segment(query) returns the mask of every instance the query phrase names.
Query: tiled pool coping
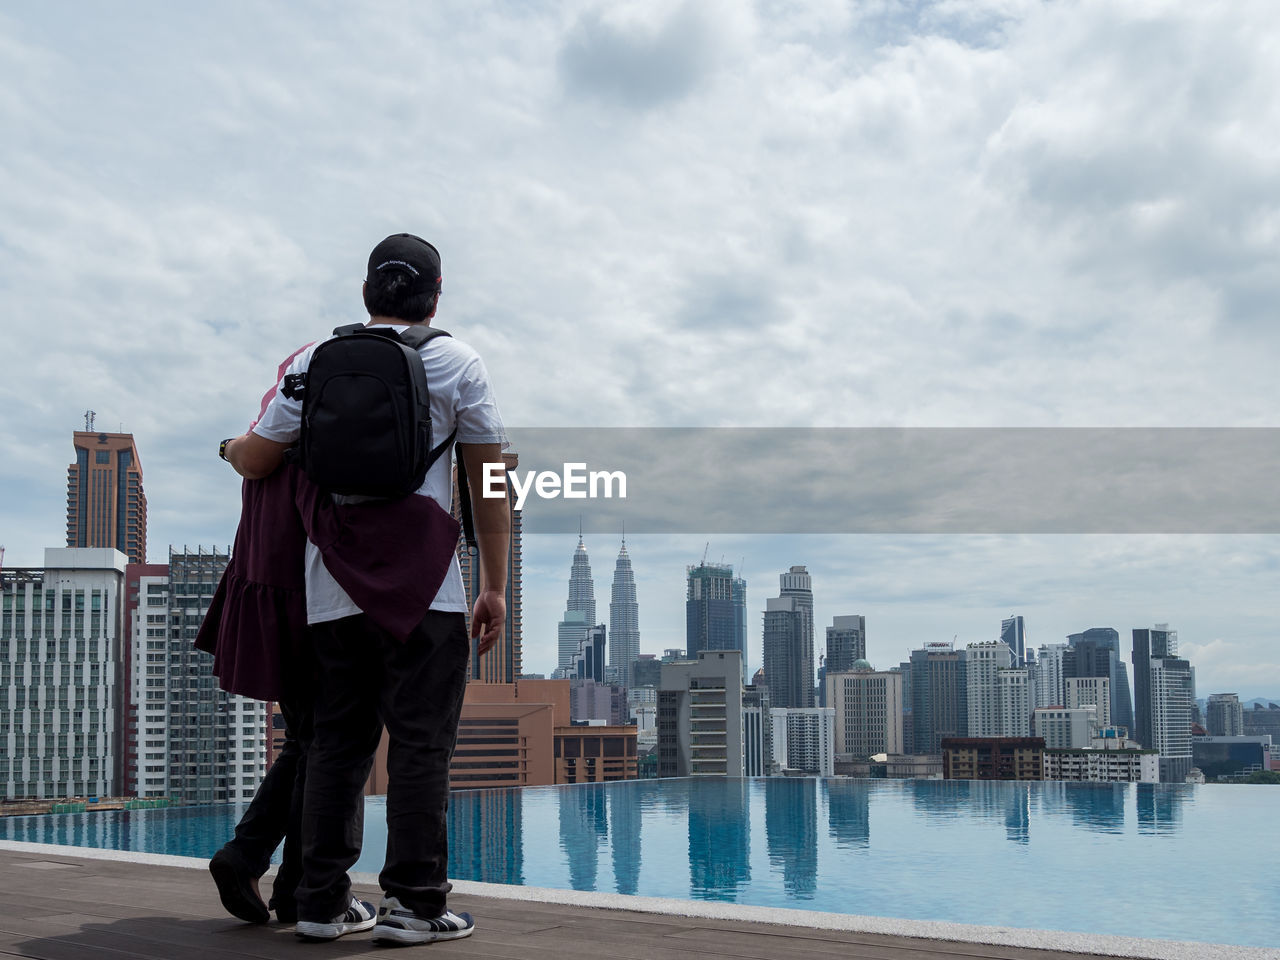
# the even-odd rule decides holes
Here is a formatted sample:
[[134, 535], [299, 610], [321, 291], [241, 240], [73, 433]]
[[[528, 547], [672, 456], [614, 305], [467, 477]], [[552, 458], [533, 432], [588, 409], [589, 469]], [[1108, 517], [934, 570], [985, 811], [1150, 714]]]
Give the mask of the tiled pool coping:
[[[1148, 960], [1279, 960], [1280, 950], [1258, 947], [1161, 940], [1072, 932], [1052, 931], [852, 915], [790, 909], [764, 908], [744, 905], [460, 881], [454, 881], [455, 890], [461, 895], [544, 904], [556, 904], [725, 921], [766, 923], [778, 926], [872, 934], [1031, 949], [1042, 949]], [[64, 856], [204, 870], [208, 861], [196, 858], [0, 840], [0, 849], [21, 853]], [[377, 878], [374, 874], [354, 873], [352, 882], [377, 887]]]

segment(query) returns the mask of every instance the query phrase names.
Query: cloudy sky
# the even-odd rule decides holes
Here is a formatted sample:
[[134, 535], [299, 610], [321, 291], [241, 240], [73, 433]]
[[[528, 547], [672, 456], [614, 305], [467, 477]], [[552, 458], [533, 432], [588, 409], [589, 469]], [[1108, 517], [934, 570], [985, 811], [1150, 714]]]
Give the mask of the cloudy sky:
[[[1280, 24], [1270, 3], [801, 2], [645, 3], [8, 4], [0, 14], [0, 400], [0, 534], [8, 564], [39, 565], [43, 547], [61, 542], [70, 434], [93, 408], [98, 428], [134, 432], [145, 468], [153, 560], [170, 545], [231, 542], [239, 483], [215, 456], [217, 441], [244, 428], [278, 361], [301, 343], [360, 316], [359, 285], [368, 248], [387, 233], [410, 229], [437, 242], [445, 261], [440, 323], [482, 351], [511, 427], [1275, 427], [1280, 288]], [[814, 573], [820, 624], [836, 613], [866, 613], [872, 662], [894, 664], [921, 639], [992, 639], [1002, 616], [1021, 611], [1036, 644], [1088, 626], [1173, 624], [1197, 667], [1200, 690], [1280, 695], [1277, 616], [1280, 539], [1274, 536], [715, 536], [710, 555], [745, 564], [752, 608], [762, 609], [781, 569], [806, 562]], [[683, 565], [700, 559], [708, 536], [634, 536], [646, 652], [683, 644]], [[526, 669], [549, 671], [575, 538], [544, 533], [526, 540]], [[599, 599], [606, 598], [617, 538], [591, 536]], [[723, 463], [727, 484], [752, 464]]]

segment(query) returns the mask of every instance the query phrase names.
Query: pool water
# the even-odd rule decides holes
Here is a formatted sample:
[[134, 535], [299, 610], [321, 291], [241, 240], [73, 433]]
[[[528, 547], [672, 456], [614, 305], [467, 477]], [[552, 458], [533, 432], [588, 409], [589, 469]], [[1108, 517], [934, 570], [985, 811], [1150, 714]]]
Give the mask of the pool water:
[[[450, 801], [451, 876], [455, 879], [819, 910], [842, 913], [1261, 946], [1280, 944], [1279, 790], [1265, 786], [914, 781], [774, 778], [656, 780], [454, 793]], [[244, 806], [224, 806], [0, 818], [0, 838], [209, 857], [230, 834]], [[383, 799], [369, 798], [366, 809], [365, 850], [355, 870], [379, 871], [386, 838]]]

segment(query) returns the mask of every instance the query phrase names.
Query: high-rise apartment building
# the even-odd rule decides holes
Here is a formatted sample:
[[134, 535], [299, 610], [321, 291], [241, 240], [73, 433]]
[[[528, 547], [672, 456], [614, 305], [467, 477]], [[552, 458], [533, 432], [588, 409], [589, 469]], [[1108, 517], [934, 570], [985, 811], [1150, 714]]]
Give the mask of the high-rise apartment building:
[[1023, 666], [997, 671], [996, 679], [998, 696], [1000, 701], [1000, 737], [1022, 737], [1030, 734], [1031, 718], [1035, 702], [1031, 668]]
[[121, 785], [119, 732], [125, 683], [122, 654], [124, 638], [123, 585], [127, 557], [111, 547], [107, 548], [46, 548], [44, 568], [8, 569], [0, 573], [0, 748], [0, 788], [5, 798], [52, 798], [120, 795]]
[[1064, 657], [1069, 648], [1067, 643], [1041, 644], [1034, 666], [1036, 707], [1062, 706], [1066, 702], [1063, 681], [1063, 663]]
[[810, 578], [804, 566], [792, 566], [789, 571], [780, 575], [780, 595], [776, 598], [769, 598], [764, 615], [763, 650], [765, 681], [769, 688], [772, 707], [814, 707], [813, 597]]
[[[490, 651], [481, 658], [473, 648], [470, 678], [487, 683], [513, 683], [522, 673], [522, 511], [516, 509], [514, 491], [509, 487], [508, 497], [511, 511], [511, 533], [508, 557], [508, 572], [506, 598], [506, 624], [502, 636]], [[466, 593], [468, 611], [473, 609], [480, 582], [480, 569], [477, 556], [472, 557], [464, 538], [460, 536], [458, 551], [459, 564]], [[506, 451], [503, 456], [508, 472], [519, 466], [516, 452]], [[460, 504], [455, 496], [452, 510], [456, 520], [460, 520]]]
[[1068, 708], [1095, 707], [1095, 716], [1096, 726], [1101, 729], [1112, 728], [1110, 679], [1106, 677], [1071, 677], [1064, 681], [1065, 696], [1064, 705]]
[[714, 650], [735, 650], [739, 652], [745, 683], [747, 654], [746, 580], [734, 576], [732, 565], [704, 563], [687, 567], [686, 620], [686, 654], [689, 659], [696, 659], [700, 652]]
[[1111, 627], [1101, 628], [1096, 627], [1068, 636], [1069, 648], [1063, 659], [1063, 677], [1084, 677], [1088, 676], [1109, 677], [1111, 684], [1111, 716], [1113, 724], [1134, 730], [1133, 701], [1131, 695], [1127, 667], [1121, 655], [1118, 631]]
[[737, 650], [718, 651], [700, 651], [695, 660], [663, 663], [658, 698], [658, 777], [705, 776], [738, 777], [744, 776], [743, 706], [742, 668]]
[[[229, 558], [229, 551], [199, 547], [195, 550], [170, 551], [166, 576], [138, 575], [139, 600], [132, 641], [134, 668], [132, 682], [140, 744], [138, 796], [167, 796], [183, 803], [231, 802], [251, 799], [266, 770], [267, 716], [266, 704], [222, 691], [212, 671], [213, 657], [194, 648], [194, 641]], [[168, 635], [162, 638], [156, 635], [157, 617], [165, 615]]]
[[950, 642], [930, 642], [910, 654], [911, 676], [911, 711], [913, 726], [913, 749], [916, 754], [940, 754], [942, 738], [966, 737], [968, 733], [967, 677], [964, 650], [956, 651]]
[[571, 564], [565, 616], [560, 623], [558, 631], [558, 667], [562, 675], [566, 675], [581, 640], [585, 638], [587, 629], [597, 624], [593, 579], [588, 555], [581, 533]]
[[114, 548], [125, 554], [130, 563], [144, 563], [146, 559], [147, 527], [147, 503], [143, 488], [142, 469], [132, 435], [74, 431], [73, 438], [76, 460], [68, 466], [66, 547], [97, 548]]
[[1013, 666], [1024, 666], [1027, 662], [1027, 654], [1024, 619], [1022, 615], [1011, 615], [1011, 617], [1004, 619], [1001, 625], [1000, 640], [1008, 645], [1013, 655]]
[[968, 737], [973, 738], [984, 738], [1005, 736], [1002, 732], [1005, 728], [1003, 716], [1001, 690], [998, 679], [999, 674], [1012, 668], [1013, 654], [1009, 646], [1002, 641], [989, 641], [968, 645], [965, 652], [968, 718]]
[[827, 689], [826, 700], [835, 715], [835, 754], [843, 759], [862, 761], [876, 754], [902, 754], [904, 750], [902, 721], [903, 677], [897, 670], [875, 671], [864, 658], [854, 663], [852, 671], [841, 673], [828, 673], [825, 679]]
[[836, 724], [835, 711], [830, 707], [811, 707], [807, 708], [770, 708], [769, 715], [772, 733], [773, 765], [777, 771], [829, 777], [834, 775]]
[[634, 573], [624, 538], [616, 561], [610, 601], [609, 644], [609, 664], [617, 676], [617, 680], [625, 686], [630, 686], [634, 683], [633, 666], [639, 657], [640, 648], [639, 613]]
[[1167, 624], [1157, 624], [1154, 629], [1133, 629], [1134, 701], [1136, 738], [1145, 748], [1159, 751], [1160, 778], [1162, 782], [1184, 782], [1193, 764], [1191, 736], [1192, 708], [1194, 698], [1193, 673], [1189, 662], [1177, 656], [1177, 632], [1169, 629]]
[[1236, 693], [1219, 693], [1210, 695], [1206, 709], [1206, 726], [1210, 736], [1223, 737], [1245, 736], [1243, 707]]
[[866, 642], [865, 617], [861, 615], [834, 616], [832, 625], [826, 628], [826, 647], [825, 668], [827, 674], [850, 672], [856, 660], [866, 660]]
[[1063, 750], [1088, 748], [1098, 728], [1096, 705], [1069, 708], [1058, 706], [1036, 708], [1033, 715], [1033, 735], [1044, 740], [1046, 748]]

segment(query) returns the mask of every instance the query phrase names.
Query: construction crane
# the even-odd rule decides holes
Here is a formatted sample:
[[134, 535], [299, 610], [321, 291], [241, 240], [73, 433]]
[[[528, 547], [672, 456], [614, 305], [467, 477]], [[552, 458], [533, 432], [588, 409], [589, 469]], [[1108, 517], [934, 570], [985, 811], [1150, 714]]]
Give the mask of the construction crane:
[[705, 566], [709, 549], [709, 540], [704, 547], [704, 553], [702, 559], [702, 565]]

